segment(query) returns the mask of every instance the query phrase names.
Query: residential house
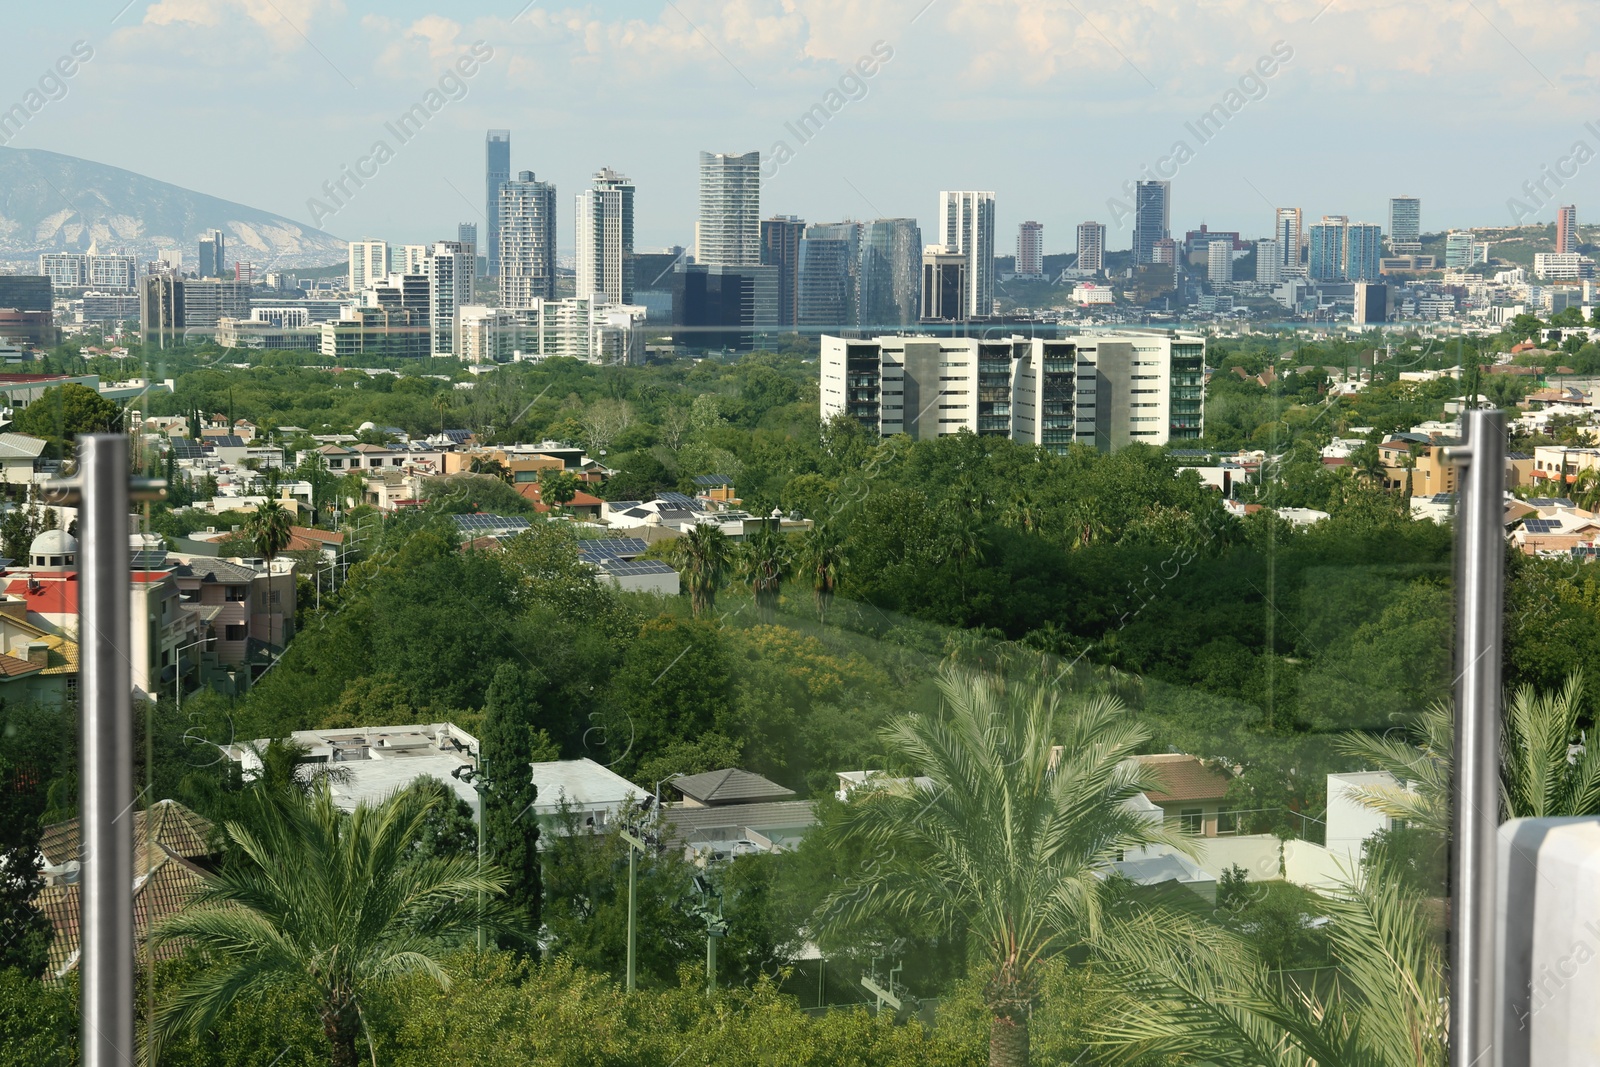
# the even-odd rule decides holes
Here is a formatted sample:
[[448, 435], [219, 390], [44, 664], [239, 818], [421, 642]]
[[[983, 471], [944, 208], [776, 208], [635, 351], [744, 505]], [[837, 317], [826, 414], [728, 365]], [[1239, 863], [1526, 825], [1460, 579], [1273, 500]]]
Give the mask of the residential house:
[[[598, 522], [600, 518], [604, 503], [601, 499], [581, 490], [577, 490], [573, 498], [560, 506], [560, 513], [582, 521]], [[536, 512], [546, 515], [552, 511], [551, 505], [544, 502], [542, 498], [542, 485], [536, 481], [514, 483], [514, 488], [519, 494], [532, 503]]]
[[738, 855], [791, 850], [818, 821], [811, 801], [792, 799], [795, 792], [754, 773], [729, 768], [671, 780], [671, 785], [684, 800], [663, 810], [668, 847], [681, 847], [691, 862], [703, 865]]
[[205, 623], [209, 650], [220, 664], [241, 666], [253, 663], [264, 668], [293, 636], [295, 604], [294, 561], [283, 559], [249, 564], [237, 558], [230, 560], [193, 556], [177, 564], [172, 573], [187, 607], [198, 612]]
[[1237, 832], [1237, 818], [1227, 811], [1226, 796], [1232, 776], [1222, 769], [1195, 756], [1177, 753], [1136, 756], [1136, 760], [1145, 767], [1160, 784], [1143, 794], [1162, 811], [1164, 820], [1189, 833], [1209, 837]]
[[580, 540], [577, 547], [581, 558], [619, 589], [624, 591], [656, 593], [676, 597], [680, 591], [680, 576], [675, 568], [658, 560], [639, 559], [649, 545], [644, 538], [607, 537]]
[[0, 701], [9, 706], [35, 704], [69, 709], [76, 707], [79, 681], [79, 650], [76, 642], [59, 634], [54, 634], [27, 620], [27, 605], [23, 599], [6, 596], [0, 600]]
[[[135, 810], [132, 822], [134, 857], [132, 876], [134, 936], [142, 945], [152, 926], [183, 909], [199, 893], [217, 860], [212, 823], [173, 800], [161, 800], [144, 810]], [[46, 884], [33, 902], [54, 928], [48, 954], [47, 979], [59, 981], [78, 966], [81, 949], [81, 892], [78, 874], [82, 851], [82, 836], [77, 818], [45, 827], [40, 842]], [[157, 949], [157, 959], [171, 959], [181, 954], [184, 946], [173, 943]]]
[[20, 433], [6, 432], [0, 434], [0, 473], [7, 484], [16, 485], [33, 483], [40, 478], [40, 459], [48, 443], [43, 439]]
[[532, 781], [537, 791], [532, 813], [544, 834], [563, 833], [562, 810], [570, 812], [585, 833], [604, 833], [629, 806], [644, 802], [649, 792], [591, 759], [582, 759], [539, 762], [531, 764]]
[[[1378, 446], [1384, 467], [1384, 488], [1388, 490], [1404, 490], [1409, 482], [1411, 496], [1418, 497], [1455, 492], [1458, 472], [1457, 466], [1447, 461], [1443, 454], [1444, 442], [1422, 434], [1409, 433], [1395, 435]], [[1407, 458], [1414, 455], [1415, 466], [1408, 471], [1406, 464]]]

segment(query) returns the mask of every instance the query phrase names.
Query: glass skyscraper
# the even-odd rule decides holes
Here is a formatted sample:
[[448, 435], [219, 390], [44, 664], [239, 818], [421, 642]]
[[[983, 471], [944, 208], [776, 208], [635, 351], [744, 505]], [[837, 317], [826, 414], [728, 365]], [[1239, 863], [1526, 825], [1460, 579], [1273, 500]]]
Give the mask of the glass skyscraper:
[[490, 129], [486, 137], [486, 243], [487, 271], [490, 276], [498, 276], [500, 269], [500, 186], [510, 180], [510, 131], [503, 129]]

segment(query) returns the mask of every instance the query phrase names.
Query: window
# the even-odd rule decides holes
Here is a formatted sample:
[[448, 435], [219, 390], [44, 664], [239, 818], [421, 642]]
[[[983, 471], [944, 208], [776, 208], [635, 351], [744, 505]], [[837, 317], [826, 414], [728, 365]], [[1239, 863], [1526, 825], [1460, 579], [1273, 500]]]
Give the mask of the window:
[[1237, 813], [1226, 809], [1220, 809], [1217, 814], [1217, 823], [1216, 834], [1221, 835], [1230, 835], [1238, 833], [1239, 821]]
[[248, 599], [248, 590], [246, 586], [240, 585], [229, 585], [225, 587], [225, 600], [229, 602], [242, 602]]
[[1205, 816], [1204, 809], [1198, 808], [1180, 809], [1179, 818], [1180, 829], [1186, 833], [1203, 834], [1204, 830]]
[[248, 626], [243, 624], [230, 624], [225, 627], [224, 640], [235, 642], [248, 639]]

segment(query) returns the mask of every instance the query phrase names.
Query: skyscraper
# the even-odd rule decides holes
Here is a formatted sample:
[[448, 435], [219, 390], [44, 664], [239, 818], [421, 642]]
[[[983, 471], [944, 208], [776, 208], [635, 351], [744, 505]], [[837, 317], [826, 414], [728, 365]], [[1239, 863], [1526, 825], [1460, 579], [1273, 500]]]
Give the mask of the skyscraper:
[[1170, 181], [1137, 181], [1135, 199], [1135, 218], [1132, 249], [1136, 265], [1155, 263], [1154, 252], [1156, 241], [1170, 237]]
[[476, 223], [470, 222], [460, 222], [458, 226], [458, 233], [457, 240], [469, 254], [473, 257], [476, 271], [476, 262], [481, 251], [478, 238], [478, 227]]
[[1277, 284], [1283, 279], [1283, 267], [1280, 243], [1275, 237], [1256, 241], [1255, 279], [1258, 283]]
[[1402, 196], [1390, 199], [1389, 230], [1391, 251], [1396, 255], [1415, 255], [1421, 252], [1420, 231], [1420, 202], [1419, 198]]
[[1015, 274], [1025, 278], [1037, 278], [1043, 275], [1043, 261], [1042, 238], [1043, 224], [1035, 221], [1025, 221], [1019, 225], [1015, 265]]
[[199, 278], [223, 278], [225, 264], [225, 238], [222, 230], [213, 229], [199, 239]]
[[799, 294], [799, 246], [805, 227], [805, 221], [796, 216], [775, 216], [760, 223], [762, 264], [775, 267], [778, 287], [778, 327], [791, 330], [798, 326]]
[[922, 255], [921, 230], [914, 218], [877, 219], [862, 226], [860, 238], [860, 265], [858, 271], [858, 323], [864, 329], [884, 329], [912, 326], [919, 317]]
[[576, 296], [614, 304], [629, 304], [633, 299], [632, 263], [634, 220], [634, 187], [627, 178], [607, 167], [594, 174], [592, 188], [578, 194], [576, 209]]
[[486, 195], [487, 245], [486, 250], [488, 275], [492, 277], [498, 276], [500, 271], [500, 185], [510, 179], [510, 131], [505, 129], [490, 129], [486, 137]]
[[760, 153], [727, 154], [702, 151], [699, 155], [699, 213], [696, 225], [696, 263], [707, 266], [732, 266], [759, 265], [761, 261], [760, 228]]
[[1278, 208], [1275, 215], [1274, 238], [1277, 242], [1281, 266], [1287, 271], [1297, 270], [1301, 261], [1301, 251], [1304, 240], [1304, 234], [1301, 208]]
[[1462, 270], [1472, 265], [1474, 261], [1474, 236], [1471, 230], [1448, 232], [1446, 236], [1444, 265], [1447, 270]]
[[349, 292], [359, 294], [370, 285], [387, 278], [388, 270], [388, 247], [386, 241], [368, 238], [350, 242], [348, 247], [349, 257], [347, 287]]
[[1574, 253], [1578, 251], [1578, 231], [1575, 205], [1558, 207], [1556, 231], [1556, 253]]
[[471, 259], [459, 242], [436, 242], [428, 248], [423, 264], [428, 287], [428, 321], [430, 332], [430, 354], [434, 356], [460, 356], [458, 332], [460, 308], [471, 304], [474, 267]]
[[800, 326], [835, 331], [853, 326], [857, 322], [860, 224], [851, 221], [829, 224], [814, 224], [806, 226], [799, 246]]
[[537, 299], [555, 299], [556, 190], [553, 184], [536, 180], [533, 171], [521, 171], [516, 178], [501, 184], [498, 220], [499, 232], [499, 291], [501, 307], [512, 309], [533, 308]]
[[943, 223], [944, 252], [962, 255], [967, 261], [967, 303], [964, 318], [989, 318], [993, 313], [994, 273], [994, 193], [990, 191], [943, 191], [940, 195], [940, 217]]
[[1106, 231], [1105, 225], [1090, 220], [1077, 225], [1077, 257], [1076, 266], [1078, 270], [1098, 272], [1104, 269], [1104, 251]]
[[1308, 277], [1314, 281], [1346, 281], [1345, 239], [1348, 222], [1348, 216], [1324, 216], [1321, 222], [1310, 227], [1309, 259]]
[[1212, 285], [1227, 284], [1233, 282], [1233, 258], [1231, 241], [1212, 241], [1207, 244], [1207, 279]]
[[1346, 280], [1360, 282], [1377, 282], [1380, 278], [1379, 263], [1382, 253], [1382, 228], [1376, 224], [1357, 222], [1346, 227], [1344, 263]]

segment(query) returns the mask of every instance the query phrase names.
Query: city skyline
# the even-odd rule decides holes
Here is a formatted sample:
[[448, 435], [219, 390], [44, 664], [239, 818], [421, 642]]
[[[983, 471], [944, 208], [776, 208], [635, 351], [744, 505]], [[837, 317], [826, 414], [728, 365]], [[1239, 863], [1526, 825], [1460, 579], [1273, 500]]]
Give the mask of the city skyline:
[[[630, 175], [640, 190], [636, 238], [639, 249], [692, 244], [698, 150], [764, 153], [785, 138], [794, 155], [763, 175], [763, 211], [818, 219], [914, 217], [927, 233], [938, 229], [928, 198], [943, 187], [996, 189], [999, 233], [1032, 219], [1045, 224], [1048, 254], [1068, 251], [1078, 221], [1108, 222], [1107, 248], [1130, 247], [1107, 207], [1127, 183], [1159, 170], [1175, 138], [1280, 38], [1293, 44], [1293, 60], [1172, 174], [1174, 231], [1205, 223], [1259, 237], [1274, 205], [1299, 204], [1311, 219], [1333, 211], [1382, 221], [1389, 199], [1407, 192], [1427, 201], [1427, 232], [1555, 219], [1557, 205], [1581, 202], [1597, 185], [1590, 170], [1563, 164], [1577, 138], [1597, 143], [1573, 87], [1594, 79], [1549, 21], [1497, 3], [1420, 26], [1414, 15], [1343, 4], [1320, 16], [1315, 3], [1263, 13], [1164, 17], [1134, 10], [1095, 21], [1102, 37], [1063, 1], [1039, 3], [1032, 19], [989, 12], [976, 0], [855, 11], [833, 3], [804, 14], [753, 1], [738, 4], [629, 2], [607, 10], [569, 6], [463, 19], [413, 0], [373, 13], [292, 0], [249, 10], [215, 0], [139, 0], [107, 25], [64, 11], [22, 11], [16, 19], [19, 53], [55, 57], [88, 40], [94, 56], [3, 143], [66, 152], [313, 223], [305, 203], [428, 92], [476, 40], [491, 53], [471, 78], [453, 77], [440, 108], [322, 227], [343, 240], [374, 233], [396, 244], [439, 239], [465, 218], [484, 223], [482, 136], [490, 127], [513, 130], [513, 165], [575, 192], [600, 165]], [[1447, 57], [1450, 69], [1488, 68], [1542, 100], [1533, 122], [1521, 113], [1504, 152], [1490, 153], [1463, 187], [1445, 150], [1512, 105], [1451, 106], [1431, 128], [1364, 138], [1361, 151], [1331, 157], [1317, 146], [1364, 128], [1364, 104], [1402, 97], [1425, 109], [1462, 88], [1438, 77]], [[892, 43], [894, 56], [804, 145], [785, 135], [784, 124], [819, 104], [877, 39]], [[1045, 164], [1068, 153], [1036, 133], [1078, 95], [1089, 105], [1073, 109], [1074, 143], [1097, 146], [1086, 158], [1073, 153], [1071, 187], [1056, 188], [1047, 165], [1024, 173], [1002, 162], [1017, 141], [1037, 144]], [[965, 151], [943, 155], [910, 186], [886, 163], [947, 139], [954, 122]], [[200, 130], [234, 127], [258, 133], [226, 154], [173, 153]], [[1339, 111], [1320, 112], [1313, 70], [1331, 71], [1345, 95]], [[243, 41], [259, 52], [235, 85], [222, 76]], [[1000, 74], [1000, 56], [1029, 55], [1022, 79]], [[20, 73], [0, 107], [25, 98], [31, 81]], [[276, 147], [287, 137], [297, 144], [290, 164]], [[1312, 171], [1295, 163], [1315, 151], [1321, 163]], [[1352, 66], [1350, 44], [1360, 40], [1365, 58]], [[148, 92], [162, 93], [162, 109], [144, 107]], [[572, 252], [570, 231], [558, 236], [561, 254]], [[1517, 54], [1535, 55], [1543, 78]], [[1512, 198], [1530, 212], [1513, 218]]]

